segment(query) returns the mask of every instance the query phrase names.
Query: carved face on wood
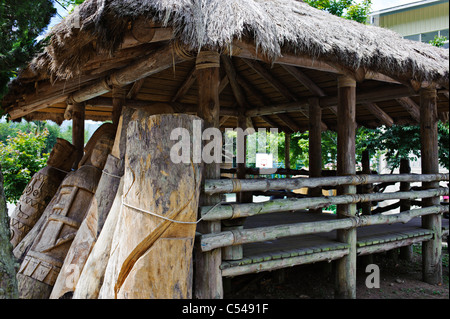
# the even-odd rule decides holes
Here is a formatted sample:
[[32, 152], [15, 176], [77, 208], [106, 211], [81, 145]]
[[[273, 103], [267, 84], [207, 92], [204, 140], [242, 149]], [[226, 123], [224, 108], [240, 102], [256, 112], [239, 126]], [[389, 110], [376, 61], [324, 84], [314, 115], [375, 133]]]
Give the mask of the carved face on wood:
[[50, 154], [46, 165], [50, 166], [55, 167], [68, 172], [71, 168], [75, 159], [74, 156], [75, 148], [72, 144], [65, 140], [58, 137], [56, 142]]
[[93, 150], [92, 153], [90, 160], [92, 165], [98, 168], [103, 168], [106, 162], [108, 154], [110, 154], [114, 143], [114, 136], [106, 134], [99, 139], [99, 140]]
[[91, 138], [88, 142], [85, 147], [85, 154], [79, 164], [79, 167], [86, 165], [91, 165], [96, 167], [100, 169], [103, 169], [107, 159], [108, 154], [110, 154], [114, 143], [116, 128], [113, 124], [109, 123], [105, 123], [96, 130]]

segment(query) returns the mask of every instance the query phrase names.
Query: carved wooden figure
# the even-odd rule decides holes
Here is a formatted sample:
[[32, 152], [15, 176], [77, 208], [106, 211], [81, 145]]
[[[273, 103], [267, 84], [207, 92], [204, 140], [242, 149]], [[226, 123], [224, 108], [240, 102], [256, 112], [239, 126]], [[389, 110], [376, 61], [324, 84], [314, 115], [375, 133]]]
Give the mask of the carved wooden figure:
[[[149, 112], [137, 111], [128, 126], [127, 133], [127, 149], [125, 159], [125, 169], [122, 204], [111, 246], [111, 252], [99, 298], [139, 299], [144, 298], [188, 298], [192, 297], [191, 278], [192, 253], [196, 224], [200, 183], [202, 178], [201, 165], [193, 161], [192, 153], [187, 155], [186, 162], [176, 163], [172, 159], [171, 149], [179, 141], [171, 140], [171, 133], [176, 127], [193, 137], [193, 121], [197, 120], [201, 128], [202, 124], [201, 118], [184, 114], [169, 114], [149, 116]], [[193, 149], [189, 143], [186, 148]], [[183, 224], [178, 222], [189, 222]]]
[[107, 156], [111, 150], [114, 139], [115, 128], [110, 124], [103, 124], [94, 134], [92, 138], [96, 141], [95, 146], [85, 156], [82, 160], [83, 164], [78, 170], [67, 175], [62, 183], [51, 211], [42, 229], [37, 236], [22, 263], [17, 276], [18, 280], [20, 297], [28, 299], [44, 299], [49, 297], [70, 246], [86, 214], [97, 187]]
[[11, 243], [15, 248], [36, 223], [57, 191], [61, 183], [71, 169], [74, 160], [73, 156], [74, 152], [74, 146], [66, 140], [58, 138], [56, 143], [51, 152], [46, 166], [35, 174], [25, 189], [11, 217], [10, 225], [11, 233]]

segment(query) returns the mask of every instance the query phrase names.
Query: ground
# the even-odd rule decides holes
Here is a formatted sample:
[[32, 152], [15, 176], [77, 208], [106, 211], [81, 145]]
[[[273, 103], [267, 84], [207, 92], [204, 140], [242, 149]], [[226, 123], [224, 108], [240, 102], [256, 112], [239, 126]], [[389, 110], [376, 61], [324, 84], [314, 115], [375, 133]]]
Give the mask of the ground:
[[[310, 265], [303, 265], [283, 270], [235, 277], [225, 282], [225, 298], [235, 299], [295, 299], [334, 299], [334, 284], [332, 263], [317, 263]], [[422, 275], [421, 249], [420, 244], [413, 247], [413, 261], [396, 260], [392, 258], [392, 254], [385, 253], [374, 255], [373, 263], [379, 266], [380, 274], [380, 288], [366, 288], [366, 279], [370, 273], [366, 273], [363, 260], [358, 260], [357, 283], [357, 299], [449, 299], [449, 255], [446, 244], [443, 244], [443, 282], [439, 285], [431, 285], [421, 281]]]

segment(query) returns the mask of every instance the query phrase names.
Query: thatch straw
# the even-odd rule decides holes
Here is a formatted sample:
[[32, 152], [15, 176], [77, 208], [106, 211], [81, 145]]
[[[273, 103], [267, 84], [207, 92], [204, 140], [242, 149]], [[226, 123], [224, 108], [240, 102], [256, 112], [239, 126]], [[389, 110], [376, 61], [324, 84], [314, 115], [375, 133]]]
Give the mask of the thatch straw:
[[50, 43], [45, 52], [36, 59], [35, 64], [37, 69], [46, 69], [58, 77], [67, 78], [78, 74], [81, 66], [100, 51], [113, 52], [118, 49], [131, 22], [142, 17], [174, 28], [177, 39], [195, 51], [202, 48], [225, 49], [237, 38], [252, 38], [259, 50], [273, 60], [286, 51], [306, 55], [332, 62], [350, 69], [361, 67], [395, 77], [405, 74], [412, 79], [419, 81], [433, 81], [448, 86], [449, 70], [449, 51], [426, 44], [405, 40], [392, 31], [343, 19], [311, 7], [304, 3], [292, 0], [87, 0], [72, 14], [52, 30]]

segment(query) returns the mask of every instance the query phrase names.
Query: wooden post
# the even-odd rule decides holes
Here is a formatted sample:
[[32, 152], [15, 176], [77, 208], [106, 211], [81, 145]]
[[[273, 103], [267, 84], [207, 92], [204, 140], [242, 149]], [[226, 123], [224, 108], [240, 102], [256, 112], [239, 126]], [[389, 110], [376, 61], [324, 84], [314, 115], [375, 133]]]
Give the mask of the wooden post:
[[78, 168], [78, 165], [84, 154], [84, 141], [85, 119], [85, 107], [84, 103], [74, 103], [73, 106], [72, 129], [72, 143], [75, 148], [76, 159], [74, 162], [73, 168], [76, 169]]
[[[309, 177], [321, 177], [322, 171], [322, 149], [321, 145], [322, 117], [322, 111], [319, 102], [319, 98], [310, 98], [309, 101], [309, 169], [310, 173]], [[320, 197], [322, 194], [322, 188], [318, 187], [316, 188], [310, 189], [310, 195], [314, 197]], [[322, 209], [320, 207], [319, 209], [309, 210], [316, 213], [322, 213]]]
[[[337, 171], [338, 175], [351, 175], [356, 173], [355, 160], [355, 145], [356, 123], [355, 119], [356, 111], [356, 82], [352, 79], [341, 75], [338, 80], [338, 105], [337, 109], [338, 129], [338, 140]], [[336, 262], [336, 289], [335, 296], [338, 298], [347, 298], [356, 299], [356, 228], [352, 228], [347, 230], [337, 230], [337, 241], [349, 244], [349, 254]], [[349, 204], [347, 205], [337, 205], [337, 212], [338, 218], [354, 217], [356, 214], [356, 204]], [[352, 185], [347, 186], [340, 186], [338, 189], [338, 195], [351, 194], [356, 194], [356, 187]]]
[[125, 104], [126, 96], [127, 93], [126, 90], [118, 86], [114, 86], [112, 92], [112, 101], [113, 105], [112, 116], [112, 120], [113, 124], [117, 126], [119, 122], [120, 117], [122, 113], [122, 109]]
[[[432, 88], [425, 88], [420, 90], [420, 119], [421, 141], [421, 162], [423, 174], [432, 173], [438, 173], [439, 169], [438, 154], [437, 106], [436, 99], [436, 89]], [[423, 266], [423, 280], [428, 283], [433, 284], [438, 284], [442, 282], [442, 262], [441, 258], [442, 242], [441, 215], [436, 214], [428, 216], [422, 218], [422, 227], [428, 229], [432, 230], [435, 234], [432, 240], [424, 242], [422, 246]], [[423, 200], [424, 207], [435, 205], [439, 205], [440, 201], [439, 196]], [[438, 182], [423, 183], [423, 188], [427, 189], [440, 187]]]
[[[399, 256], [401, 259], [410, 261], [412, 258], [413, 252], [412, 245], [408, 245], [400, 248], [400, 256]], [[400, 162], [400, 174], [410, 174], [411, 172], [410, 164], [409, 159], [405, 158], [402, 158]], [[406, 211], [410, 210], [411, 207], [410, 200], [401, 200], [400, 203], [400, 212]], [[410, 191], [410, 183], [408, 182], [400, 182], [400, 191]]]
[[[197, 57], [196, 64], [198, 87], [198, 114], [204, 121], [204, 129], [211, 127], [219, 128], [219, 117], [220, 113], [219, 94], [220, 76], [219, 72], [220, 62], [220, 57], [219, 53], [210, 51], [201, 51]], [[196, 251], [196, 261], [194, 279], [194, 296], [198, 299], [204, 299], [223, 298], [223, 288], [222, 277], [220, 267], [222, 260], [221, 249], [216, 249], [207, 253], [203, 253], [198, 248]], [[203, 172], [202, 191], [205, 179], [215, 178], [220, 179], [220, 163], [204, 164]], [[221, 224], [219, 220], [218, 222], [201, 222], [198, 226], [198, 231], [203, 234], [221, 232]], [[202, 193], [200, 201], [201, 205], [213, 205], [218, 203], [221, 199], [219, 195], [210, 196], [206, 196]]]

